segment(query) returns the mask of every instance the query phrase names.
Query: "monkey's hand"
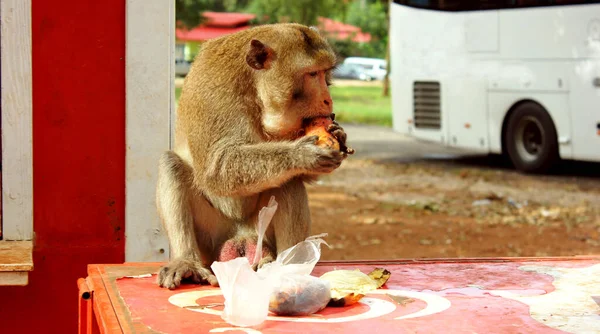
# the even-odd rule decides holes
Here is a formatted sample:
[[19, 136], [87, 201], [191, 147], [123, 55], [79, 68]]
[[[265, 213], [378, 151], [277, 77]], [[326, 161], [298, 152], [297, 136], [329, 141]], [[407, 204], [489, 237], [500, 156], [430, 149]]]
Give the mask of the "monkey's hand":
[[332, 114], [331, 118], [333, 119], [332, 123], [327, 127], [327, 131], [333, 135], [336, 138], [340, 145], [340, 149], [344, 154], [344, 159], [349, 155], [354, 154], [354, 149], [350, 148], [346, 144], [347, 135], [343, 129], [335, 120], [335, 114]]
[[209, 269], [206, 268], [198, 261], [183, 258], [179, 258], [172, 261], [161, 268], [158, 274], [158, 284], [161, 286], [172, 290], [179, 286], [183, 280], [188, 280], [194, 283], [200, 284], [204, 284], [208, 283], [213, 286], [218, 286], [218, 282], [216, 278]]
[[295, 141], [299, 151], [298, 159], [299, 167], [304, 170], [309, 174], [324, 174], [331, 173], [340, 166], [345, 157], [345, 153], [340, 151], [324, 147], [317, 146], [318, 136], [305, 136]]

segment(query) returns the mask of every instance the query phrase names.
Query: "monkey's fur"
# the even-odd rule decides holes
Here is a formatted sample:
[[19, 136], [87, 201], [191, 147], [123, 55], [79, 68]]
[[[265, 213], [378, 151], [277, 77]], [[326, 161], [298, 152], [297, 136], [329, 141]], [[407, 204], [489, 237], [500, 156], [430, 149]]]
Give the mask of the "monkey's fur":
[[[315, 29], [297, 24], [278, 24], [260, 26], [209, 41], [203, 44], [184, 82], [178, 109], [174, 150], [164, 153], [160, 159], [157, 189], [157, 207], [170, 241], [171, 261], [159, 271], [158, 284], [169, 289], [177, 288], [184, 278], [196, 283], [219, 284], [209, 268], [213, 261], [222, 259], [221, 252], [234, 252], [236, 256], [251, 256], [256, 242], [255, 226], [259, 209], [267, 205], [270, 195], [280, 204], [265, 236], [266, 251], [261, 264], [271, 261], [279, 252], [309, 237], [311, 221], [304, 182], [337, 169], [347, 154], [316, 146], [316, 137], [302, 137], [302, 121], [310, 117], [332, 115], [332, 102], [327, 84], [336, 60], [330, 47]], [[329, 130], [344, 145], [347, 135], [335, 122]]]

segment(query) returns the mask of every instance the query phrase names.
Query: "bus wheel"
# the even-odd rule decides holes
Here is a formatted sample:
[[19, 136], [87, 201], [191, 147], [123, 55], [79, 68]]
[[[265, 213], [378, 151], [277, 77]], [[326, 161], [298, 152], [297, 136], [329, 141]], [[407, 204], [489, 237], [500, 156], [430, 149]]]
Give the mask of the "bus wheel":
[[529, 102], [525, 102], [517, 107], [508, 119], [505, 135], [506, 150], [511, 161], [517, 170], [529, 173], [542, 173], [548, 171], [559, 159], [557, 135], [555, 127], [551, 118], [544, 108], [535, 103]]

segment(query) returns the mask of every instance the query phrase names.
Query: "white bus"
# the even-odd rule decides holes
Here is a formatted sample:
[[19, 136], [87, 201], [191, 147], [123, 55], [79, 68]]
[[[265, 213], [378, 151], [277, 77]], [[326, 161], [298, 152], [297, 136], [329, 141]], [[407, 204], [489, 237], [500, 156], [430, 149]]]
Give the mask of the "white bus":
[[445, 145], [488, 153], [506, 154], [518, 170], [529, 172], [543, 172], [560, 159], [600, 161], [600, 1], [536, 0], [518, 1], [394, 0], [390, 8], [390, 53], [393, 123], [394, 130], [423, 140], [432, 141]]

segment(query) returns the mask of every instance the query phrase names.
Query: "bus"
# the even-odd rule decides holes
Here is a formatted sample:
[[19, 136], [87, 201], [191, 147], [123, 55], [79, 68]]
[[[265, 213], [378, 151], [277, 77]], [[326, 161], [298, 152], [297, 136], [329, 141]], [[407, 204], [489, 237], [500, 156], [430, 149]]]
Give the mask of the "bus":
[[390, 37], [391, 97], [394, 130], [418, 139], [488, 154], [502, 154], [508, 157], [516, 169], [525, 172], [545, 172], [560, 159], [600, 162], [600, 1], [538, 0], [489, 0], [485, 1], [427, 0], [394, 0], [390, 5]]

